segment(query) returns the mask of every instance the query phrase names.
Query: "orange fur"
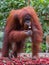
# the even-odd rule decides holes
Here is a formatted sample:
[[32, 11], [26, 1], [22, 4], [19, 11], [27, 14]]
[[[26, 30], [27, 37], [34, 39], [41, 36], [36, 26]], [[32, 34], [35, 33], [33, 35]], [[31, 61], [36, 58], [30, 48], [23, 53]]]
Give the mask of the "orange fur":
[[[42, 31], [42, 28], [40, 23], [38, 17], [34, 9], [35, 9], [29, 6], [25, 7], [21, 9], [18, 9], [18, 10], [13, 10], [10, 13], [9, 17], [7, 18], [6, 27], [5, 26], [4, 43], [3, 43], [2, 54], [3, 56], [8, 56], [10, 46], [11, 42], [15, 42], [16, 43], [16, 47], [17, 47], [16, 52], [20, 51], [26, 37], [27, 38], [27, 35], [24, 33], [24, 31], [22, 31], [22, 29], [23, 27], [20, 26], [23, 25], [22, 19], [23, 19], [23, 17], [25, 14], [30, 14], [32, 18], [31, 18], [31, 23], [33, 24], [31, 26], [32, 27], [32, 31], [33, 33], [32, 33], [32, 53], [34, 57], [34, 55], [38, 55], [38, 52], [39, 52], [39, 46], [40, 46], [40, 44], [42, 42], [43, 31]], [[17, 16], [19, 18], [19, 21], [18, 20], [17, 21], [15, 21], [15, 16]], [[17, 30], [16, 26], [19, 26], [18, 29], [20, 29], [20, 30]], [[35, 28], [38, 30], [35, 30]], [[19, 23], [18, 23], [19, 22]], [[16, 29], [16, 30], [15, 30]]]

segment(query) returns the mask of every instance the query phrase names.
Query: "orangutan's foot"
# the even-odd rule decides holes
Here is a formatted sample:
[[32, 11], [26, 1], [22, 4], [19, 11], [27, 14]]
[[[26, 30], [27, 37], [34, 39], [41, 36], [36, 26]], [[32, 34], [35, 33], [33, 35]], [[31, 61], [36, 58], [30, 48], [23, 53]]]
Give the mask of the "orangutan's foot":
[[34, 56], [33, 55], [32, 60], [36, 60], [39, 59], [39, 56]]

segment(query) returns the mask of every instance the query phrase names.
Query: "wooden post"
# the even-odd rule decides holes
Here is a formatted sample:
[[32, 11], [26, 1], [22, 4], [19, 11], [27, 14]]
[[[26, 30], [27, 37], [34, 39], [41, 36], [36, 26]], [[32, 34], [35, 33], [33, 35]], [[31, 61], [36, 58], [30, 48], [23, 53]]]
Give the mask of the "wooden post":
[[49, 35], [47, 35], [46, 37], [46, 41], [49, 45]]
[[30, 0], [28, 0], [28, 5], [30, 5]]
[[46, 52], [49, 52], [49, 35], [47, 35], [46, 38], [46, 45], [47, 49]]

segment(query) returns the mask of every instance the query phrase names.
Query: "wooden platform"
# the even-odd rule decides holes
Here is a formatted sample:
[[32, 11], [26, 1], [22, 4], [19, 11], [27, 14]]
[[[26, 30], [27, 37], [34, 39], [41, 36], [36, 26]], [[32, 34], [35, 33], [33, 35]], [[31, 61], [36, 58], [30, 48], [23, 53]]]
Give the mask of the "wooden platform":
[[[28, 55], [26, 56], [31, 58], [32, 57], [32, 53], [19, 53], [21, 54], [17, 54], [21, 56]], [[49, 53], [39, 53], [39, 56], [42, 57], [49, 57]], [[0, 52], [0, 58], [2, 54]]]
[[[49, 57], [49, 53], [38, 53], [40, 57]], [[31, 58], [32, 57], [32, 53], [21, 53], [20, 56], [26, 55]]]

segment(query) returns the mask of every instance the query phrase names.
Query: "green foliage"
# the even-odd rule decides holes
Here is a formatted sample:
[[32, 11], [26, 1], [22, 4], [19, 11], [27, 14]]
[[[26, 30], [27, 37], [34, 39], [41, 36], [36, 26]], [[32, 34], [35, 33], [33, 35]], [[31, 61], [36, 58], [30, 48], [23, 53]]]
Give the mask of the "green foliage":
[[0, 31], [0, 40], [2, 43], [3, 39], [4, 33]]
[[46, 52], [46, 48], [47, 50], [46, 45], [47, 44], [41, 44], [41, 46], [42, 52]]
[[27, 42], [25, 46], [25, 51], [26, 53], [30, 53], [31, 51], [31, 43], [29, 42]]
[[[44, 34], [43, 39], [43, 43], [45, 44], [46, 39], [45, 38], [49, 31], [49, 0], [30, 0], [30, 6], [33, 6], [35, 9], [39, 17], [40, 21], [41, 22]], [[0, 30], [3, 30], [5, 25], [5, 23], [10, 11], [13, 9], [18, 9], [28, 5], [28, 0], [0, 0]], [[31, 50], [29, 46], [30, 46], [29, 42], [26, 46], [26, 47], [25, 51], [27, 52], [31, 52], [29, 51]], [[1, 40], [1, 39], [0, 38], [0, 40]], [[42, 47], [43, 47], [43, 46], [42, 45]]]

